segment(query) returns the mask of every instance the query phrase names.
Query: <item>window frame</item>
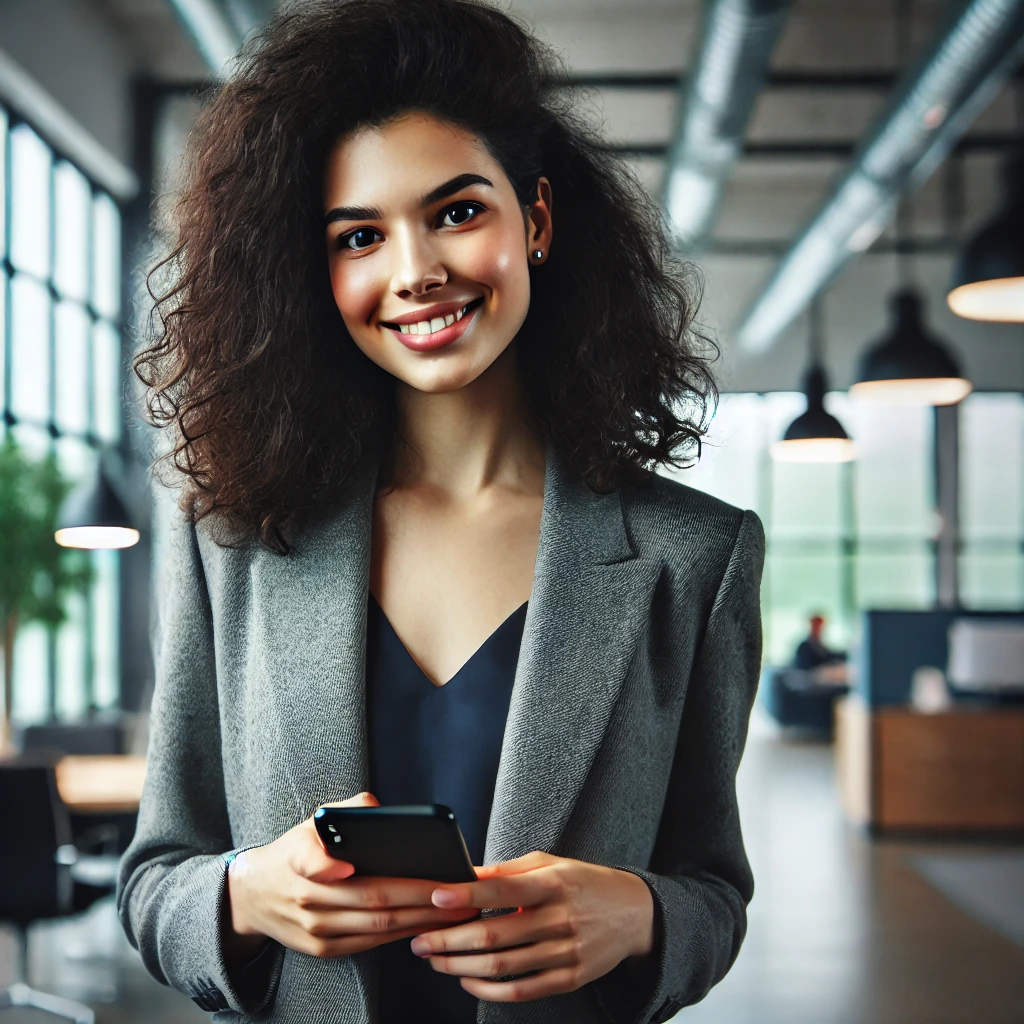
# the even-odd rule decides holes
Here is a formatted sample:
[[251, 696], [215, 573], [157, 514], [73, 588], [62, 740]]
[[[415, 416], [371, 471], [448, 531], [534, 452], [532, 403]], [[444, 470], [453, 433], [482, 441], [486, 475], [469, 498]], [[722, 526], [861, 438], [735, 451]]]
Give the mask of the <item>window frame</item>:
[[[119, 358], [115, 394], [122, 395], [125, 384], [125, 251], [123, 234], [127, 205], [6, 101], [0, 100], [0, 152], [3, 162], [3, 211], [0, 286], [3, 290], [3, 315], [0, 354], [3, 372], [0, 382], [0, 431], [27, 426], [46, 438], [45, 451], [56, 452], [62, 439], [76, 439], [99, 458], [104, 451], [123, 453], [127, 442], [124, 403], [118, 401], [116, 435], [102, 436], [98, 426], [95, 336], [99, 325], [107, 325], [113, 331]], [[48, 265], [45, 277], [15, 265], [12, 244], [14, 229], [13, 135], [22, 126], [33, 132], [50, 155], [46, 193], [49, 212]], [[48, 306], [47, 399], [48, 412], [44, 422], [18, 417], [12, 407], [14, 392], [14, 311], [12, 303], [13, 283], [19, 275], [45, 288]], [[58, 283], [57, 175], [63, 163], [72, 167], [88, 186], [84, 246], [85, 298], [64, 293]], [[57, 411], [58, 381], [58, 308], [62, 303], [75, 306], [85, 316], [85, 431], [63, 430]], [[113, 629], [103, 640], [115, 654], [114, 683], [114, 700], [98, 704], [96, 613], [100, 596], [96, 583], [85, 594], [83, 622], [81, 707], [72, 717], [89, 716], [100, 710], [120, 708], [123, 667], [120, 663], [123, 630], [120, 612], [113, 617]], [[110, 269], [116, 275], [117, 313], [100, 310], [96, 304], [96, 247], [95, 226], [98, 202], [110, 202], [115, 213], [115, 260]], [[58, 699], [59, 640], [62, 627], [44, 626], [46, 639], [45, 716], [30, 721], [52, 722], [63, 718]], [[113, 577], [116, 605], [122, 607], [122, 590], [119, 552], [92, 552], [98, 580]], [[18, 671], [16, 666], [14, 683], [17, 708]], [[113, 564], [100, 565], [101, 557]]]

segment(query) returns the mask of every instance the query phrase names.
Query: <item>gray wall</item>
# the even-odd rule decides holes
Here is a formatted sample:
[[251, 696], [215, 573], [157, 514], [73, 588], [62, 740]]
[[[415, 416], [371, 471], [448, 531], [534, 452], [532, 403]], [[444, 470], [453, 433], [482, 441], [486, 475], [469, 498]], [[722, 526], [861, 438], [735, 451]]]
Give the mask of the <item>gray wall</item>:
[[130, 41], [87, 0], [0, 0], [0, 48], [27, 72], [90, 134], [117, 159], [126, 164], [130, 162], [131, 119], [129, 82], [132, 75], [139, 70], [139, 60]]

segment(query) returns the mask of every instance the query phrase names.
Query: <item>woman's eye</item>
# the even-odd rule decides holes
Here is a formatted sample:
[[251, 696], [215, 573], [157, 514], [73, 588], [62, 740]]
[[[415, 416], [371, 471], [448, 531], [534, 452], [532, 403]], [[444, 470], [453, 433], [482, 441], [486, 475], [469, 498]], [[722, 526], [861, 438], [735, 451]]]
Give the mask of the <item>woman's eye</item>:
[[380, 237], [380, 233], [374, 229], [368, 228], [361, 228], [342, 237], [342, 246], [358, 251], [370, 247]]
[[442, 226], [459, 226], [467, 222], [485, 208], [477, 202], [464, 201], [454, 204], [445, 210], [442, 222]]

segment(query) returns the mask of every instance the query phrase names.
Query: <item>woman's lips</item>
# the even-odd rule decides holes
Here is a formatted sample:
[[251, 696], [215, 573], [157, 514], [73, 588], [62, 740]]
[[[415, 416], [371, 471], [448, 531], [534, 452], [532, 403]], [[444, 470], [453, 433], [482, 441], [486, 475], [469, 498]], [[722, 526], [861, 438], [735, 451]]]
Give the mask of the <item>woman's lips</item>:
[[477, 305], [452, 324], [428, 335], [420, 335], [404, 334], [399, 330], [393, 327], [386, 327], [400, 342], [408, 348], [415, 351], [429, 351], [443, 347], [455, 341], [466, 329], [475, 316], [481, 306]]

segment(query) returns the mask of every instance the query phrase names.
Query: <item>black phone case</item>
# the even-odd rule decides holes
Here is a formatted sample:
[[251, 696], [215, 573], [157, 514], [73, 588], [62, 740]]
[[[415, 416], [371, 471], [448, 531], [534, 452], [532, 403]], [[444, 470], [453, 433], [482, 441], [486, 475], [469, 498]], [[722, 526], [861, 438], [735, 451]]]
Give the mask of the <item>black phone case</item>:
[[335, 858], [353, 863], [357, 875], [415, 878], [450, 883], [474, 881], [476, 877], [462, 834], [453, 811], [444, 804], [357, 808], [321, 807], [314, 814], [315, 827], [328, 853]]

